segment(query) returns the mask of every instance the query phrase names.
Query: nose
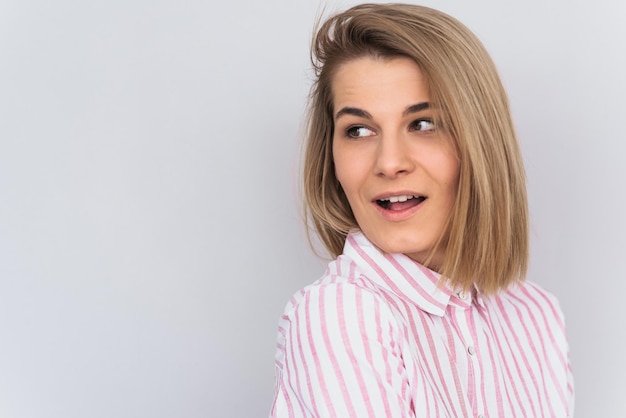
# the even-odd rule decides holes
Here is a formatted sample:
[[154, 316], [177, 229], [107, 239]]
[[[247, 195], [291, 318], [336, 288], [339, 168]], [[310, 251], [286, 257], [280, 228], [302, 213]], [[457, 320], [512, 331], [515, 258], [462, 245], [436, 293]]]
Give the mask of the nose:
[[394, 178], [403, 174], [410, 173], [415, 167], [409, 153], [408, 145], [401, 136], [397, 136], [385, 135], [379, 142], [377, 152], [377, 156], [375, 164], [375, 171], [377, 176], [381, 177]]

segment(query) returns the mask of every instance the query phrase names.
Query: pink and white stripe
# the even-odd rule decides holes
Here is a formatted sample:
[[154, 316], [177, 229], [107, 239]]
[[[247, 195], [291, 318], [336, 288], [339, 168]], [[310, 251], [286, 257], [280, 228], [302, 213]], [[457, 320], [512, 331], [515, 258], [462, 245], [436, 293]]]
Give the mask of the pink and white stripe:
[[450, 289], [437, 287], [438, 275], [402, 255], [383, 254], [358, 231], [348, 235], [343, 255], [330, 264], [324, 276], [292, 297], [280, 319], [276, 357], [276, 390], [271, 412], [272, 417], [534, 417], [573, 417], [573, 381], [562, 313], [555, 298], [535, 284], [527, 282], [514, 286], [494, 297], [486, 298], [477, 292], [464, 298]]

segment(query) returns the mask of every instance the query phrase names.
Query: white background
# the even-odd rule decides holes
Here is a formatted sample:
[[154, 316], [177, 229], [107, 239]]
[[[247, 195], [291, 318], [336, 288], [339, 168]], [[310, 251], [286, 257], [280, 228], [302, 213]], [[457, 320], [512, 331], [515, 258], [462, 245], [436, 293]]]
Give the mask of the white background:
[[[0, 0], [0, 418], [263, 417], [269, 412], [273, 388], [273, 359], [277, 319], [292, 292], [320, 276], [326, 262], [313, 257], [305, 241], [298, 208], [297, 177], [304, 108], [311, 76], [308, 59], [309, 39], [321, 2], [285, 0], [216, 2], [205, 0], [56, 0]], [[578, 417], [626, 417], [625, 300], [626, 205], [624, 152], [626, 112], [626, 1], [525, 0], [513, 3], [496, 0], [431, 0], [422, 2], [453, 14], [477, 33], [493, 55], [509, 92], [527, 166], [532, 217], [532, 279], [558, 295], [566, 315], [576, 380]], [[326, 2], [331, 11], [352, 3]]]

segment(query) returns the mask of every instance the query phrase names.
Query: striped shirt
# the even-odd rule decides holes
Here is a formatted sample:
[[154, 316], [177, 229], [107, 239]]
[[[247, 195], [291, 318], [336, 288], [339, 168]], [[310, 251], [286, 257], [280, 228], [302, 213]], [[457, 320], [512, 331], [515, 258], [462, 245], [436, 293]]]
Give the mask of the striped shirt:
[[353, 232], [347, 238], [343, 255], [329, 265], [324, 277], [292, 296], [280, 319], [276, 357], [276, 385], [271, 417], [569, 417], [573, 415], [573, 381], [562, 313], [555, 298], [537, 285], [526, 281], [488, 298], [477, 292], [456, 292], [447, 287], [438, 286], [438, 274], [416, 263], [405, 255], [382, 253], [359, 232]]

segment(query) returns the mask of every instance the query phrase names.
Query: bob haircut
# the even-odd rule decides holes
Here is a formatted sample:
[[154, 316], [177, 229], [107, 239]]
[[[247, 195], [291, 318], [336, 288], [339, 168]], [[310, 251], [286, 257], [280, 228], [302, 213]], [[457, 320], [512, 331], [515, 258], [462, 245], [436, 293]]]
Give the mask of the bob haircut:
[[460, 165], [457, 195], [448, 224], [432, 253], [440, 246], [445, 247], [445, 258], [439, 271], [452, 287], [470, 290], [475, 286], [484, 294], [492, 294], [525, 277], [528, 261], [528, 212], [524, 169], [506, 94], [492, 59], [476, 36], [459, 21], [439, 11], [421, 6], [401, 4], [362, 4], [330, 17], [323, 23], [318, 22], [311, 49], [311, 58], [316, 77], [311, 90], [303, 168], [303, 184], [305, 220], [312, 225], [324, 245], [333, 257], [340, 255], [348, 232], [358, 226], [347, 199], [335, 175], [332, 147], [334, 129], [332, 85], [333, 77], [339, 67], [346, 62], [367, 56], [379, 59], [409, 57], [419, 66], [425, 78], [431, 101], [436, 109], [436, 124], [452, 138]]

